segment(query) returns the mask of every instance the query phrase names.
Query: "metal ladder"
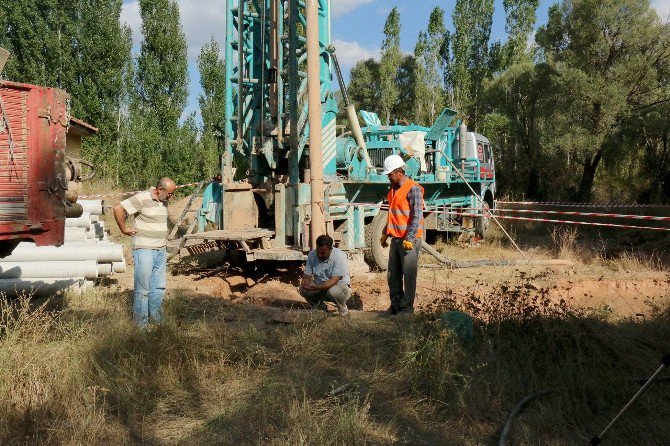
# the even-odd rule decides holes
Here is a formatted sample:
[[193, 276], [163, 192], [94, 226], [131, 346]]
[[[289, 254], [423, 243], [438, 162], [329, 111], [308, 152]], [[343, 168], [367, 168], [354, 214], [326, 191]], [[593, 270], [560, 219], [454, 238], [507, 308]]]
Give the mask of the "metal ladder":
[[[203, 196], [203, 187], [209, 182], [200, 182], [197, 186], [176, 222], [168, 236], [167, 240], [168, 244], [168, 250], [174, 255], [179, 253], [186, 243], [186, 239], [184, 236], [194, 233], [197, 223], [197, 218], [195, 215], [189, 224], [185, 224], [183, 223], [189, 213], [196, 213], [200, 208], [192, 208], [195, 199]], [[186, 228], [185, 234], [184, 232], [178, 240], [176, 237], [180, 229], [184, 228]], [[169, 243], [171, 242], [179, 242], [177, 243]]]

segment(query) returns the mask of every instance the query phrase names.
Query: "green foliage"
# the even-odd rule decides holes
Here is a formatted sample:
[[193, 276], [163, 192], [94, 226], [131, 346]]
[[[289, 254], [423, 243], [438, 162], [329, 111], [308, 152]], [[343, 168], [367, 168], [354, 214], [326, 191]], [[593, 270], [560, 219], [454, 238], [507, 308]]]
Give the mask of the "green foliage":
[[137, 106], [146, 113], [154, 117], [159, 128], [164, 132], [168, 132], [176, 126], [186, 104], [188, 91], [187, 56], [186, 39], [180, 24], [178, 4], [173, 0], [139, 0], [140, 12], [142, 19], [142, 33], [144, 38], [137, 63]]
[[355, 106], [357, 110], [376, 111], [381, 109], [380, 67], [378, 62], [371, 58], [366, 60], [357, 62], [355, 66], [351, 69], [348, 91], [350, 99]]
[[386, 123], [390, 124], [391, 116], [391, 111], [397, 103], [399, 95], [399, 91], [396, 80], [399, 65], [402, 57], [400, 49], [400, 16], [397, 8], [395, 6], [391, 11], [385, 23], [384, 32], [385, 37], [382, 43], [382, 47], [381, 60], [379, 66], [379, 72], [381, 84], [381, 106], [380, 110], [384, 118]]
[[581, 170], [581, 177], [574, 197], [579, 200], [591, 199], [594, 181], [601, 160], [621, 150], [630, 151], [631, 147], [622, 146], [623, 136], [621, 132], [628, 120], [642, 116], [659, 104], [666, 103], [670, 98], [664, 67], [670, 54], [669, 42], [670, 34], [667, 25], [663, 25], [645, 0], [629, 0], [614, 2], [603, 0], [568, 0], [550, 10], [550, 21], [538, 31], [537, 40], [552, 71], [550, 81], [554, 89], [565, 93], [556, 97], [553, 113], [558, 118], [552, 127], [552, 133], [547, 135], [547, 142], [550, 146], [565, 148], [574, 155], [574, 160]]
[[483, 91], [485, 82], [490, 76], [489, 45], [494, 5], [493, 0], [474, 1], [468, 0], [457, 0], [452, 17], [455, 30], [451, 47], [452, 55], [452, 60], [449, 65], [451, 73], [447, 77], [452, 83], [447, 87], [451, 92], [455, 106], [464, 116], [468, 116], [471, 127], [476, 128], [479, 116], [484, 108], [483, 99]]
[[213, 38], [202, 47], [198, 60], [198, 68], [200, 76], [200, 82], [203, 92], [198, 98], [203, 124], [204, 131], [210, 130], [217, 133], [222, 139], [225, 128], [225, 118], [224, 114], [225, 104], [225, 61], [221, 59], [219, 45]]
[[503, 4], [506, 14], [506, 24], [505, 29], [509, 37], [507, 41], [502, 48], [502, 55], [501, 66], [505, 68], [520, 62], [528, 56], [526, 48], [529, 37], [533, 31], [536, 19], [536, 11], [539, 4], [539, 0], [503, 0]]
[[432, 100], [431, 93], [431, 88], [428, 83], [427, 66], [427, 61], [429, 57], [429, 47], [427, 35], [423, 30], [420, 31], [414, 51], [414, 65], [413, 70], [414, 74], [413, 97], [413, 103], [414, 119], [416, 123], [423, 125], [429, 124], [429, 112]]
[[200, 142], [202, 154], [203, 171], [207, 177], [213, 176], [220, 168], [219, 158], [224, 151], [225, 129], [225, 61], [221, 59], [219, 45], [212, 37], [209, 43], [204, 45], [198, 58], [198, 68], [200, 75], [200, 82], [203, 92], [198, 99], [203, 125], [203, 130]]

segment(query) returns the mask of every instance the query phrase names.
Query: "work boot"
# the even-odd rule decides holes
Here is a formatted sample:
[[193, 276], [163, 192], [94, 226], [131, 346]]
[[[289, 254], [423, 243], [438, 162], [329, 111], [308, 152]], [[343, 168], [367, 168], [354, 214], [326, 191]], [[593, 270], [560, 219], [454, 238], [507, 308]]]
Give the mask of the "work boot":
[[399, 311], [398, 307], [391, 305], [389, 308], [382, 313], [380, 314], [383, 316], [393, 316], [397, 315]]
[[345, 304], [337, 302], [336, 305], [340, 316], [347, 316], [349, 313], [348, 307]]

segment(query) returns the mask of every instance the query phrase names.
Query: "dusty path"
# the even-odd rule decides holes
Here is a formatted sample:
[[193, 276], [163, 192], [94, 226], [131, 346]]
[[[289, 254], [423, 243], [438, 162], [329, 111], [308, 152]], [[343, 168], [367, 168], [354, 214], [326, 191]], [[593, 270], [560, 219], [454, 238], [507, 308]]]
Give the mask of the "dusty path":
[[[516, 302], [533, 305], [548, 301], [552, 305], [568, 305], [580, 308], [590, 308], [608, 315], [619, 317], [641, 317], [648, 314], [654, 304], [670, 297], [670, 271], [643, 269], [617, 271], [598, 265], [577, 264], [573, 266], [528, 266], [484, 267], [453, 270], [427, 265], [420, 268], [417, 290], [416, 307], [418, 311], [439, 311], [453, 306], [454, 302], [474, 302], [490, 310], [492, 305], [512, 305]], [[301, 271], [299, 264], [282, 268], [260, 267], [252, 272], [244, 272], [234, 268], [221, 268], [222, 262], [214, 257], [199, 263], [186, 259], [171, 265], [168, 281], [168, 296], [204, 296], [224, 300], [232, 304], [243, 304], [281, 309], [290, 308], [306, 308], [306, 304], [296, 291]], [[352, 278], [353, 298], [349, 305], [355, 310], [376, 312], [385, 310], [389, 304], [385, 273], [370, 273]], [[121, 292], [132, 290], [132, 267], [128, 272], [117, 277], [118, 281], [110, 286]]]

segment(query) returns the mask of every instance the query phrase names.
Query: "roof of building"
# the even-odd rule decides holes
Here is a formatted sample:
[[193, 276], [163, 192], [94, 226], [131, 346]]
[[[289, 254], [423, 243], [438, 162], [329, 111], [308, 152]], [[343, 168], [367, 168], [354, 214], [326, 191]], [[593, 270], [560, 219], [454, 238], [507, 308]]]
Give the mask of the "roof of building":
[[68, 134], [72, 134], [78, 136], [92, 136], [98, 133], [99, 129], [85, 122], [74, 117], [71, 117], [69, 124]]

